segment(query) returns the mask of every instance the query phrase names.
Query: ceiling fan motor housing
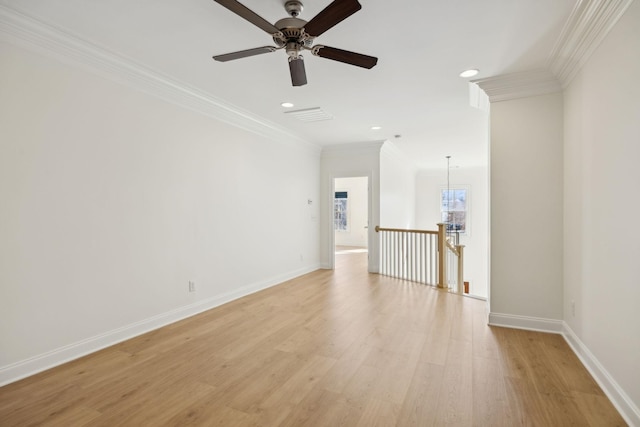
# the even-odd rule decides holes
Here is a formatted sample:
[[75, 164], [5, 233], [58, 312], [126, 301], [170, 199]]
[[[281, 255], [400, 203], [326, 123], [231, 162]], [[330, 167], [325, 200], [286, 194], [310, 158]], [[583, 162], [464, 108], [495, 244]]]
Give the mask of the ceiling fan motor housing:
[[273, 37], [274, 41], [279, 48], [294, 42], [305, 46], [310, 47], [313, 42], [312, 38], [304, 37], [303, 34], [302, 29], [307, 22], [304, 20], [297, 18], [283, 18], [275, 23], [275, 25], [281, 32], [284, 37], [284, 40], [278, 37]]

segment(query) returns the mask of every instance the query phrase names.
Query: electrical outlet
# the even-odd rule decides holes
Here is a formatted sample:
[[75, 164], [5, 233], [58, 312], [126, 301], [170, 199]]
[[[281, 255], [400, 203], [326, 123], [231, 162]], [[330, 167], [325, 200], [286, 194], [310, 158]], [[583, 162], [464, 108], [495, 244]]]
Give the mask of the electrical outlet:
[[196, 291], [195, 282], [193, 281], [189, 281], [189, 292], [194, 292]]

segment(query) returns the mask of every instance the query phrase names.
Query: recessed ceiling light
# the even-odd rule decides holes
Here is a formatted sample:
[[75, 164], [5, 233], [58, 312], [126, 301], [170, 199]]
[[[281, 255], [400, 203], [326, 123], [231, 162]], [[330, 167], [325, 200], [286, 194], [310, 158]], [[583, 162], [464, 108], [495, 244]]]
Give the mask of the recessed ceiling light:
[[478, 74], [479, 70], [475, 69], [469, 69], [460, 73], [460, 77], [467, 78], [472, 77]]
[[372, 126], [371, 129], [374, 130], [379, 130], [383, 128], [380, 126]]
[[281, 103], [281, 106], [285, 108], [290, 108], [294, 107], [294, 104], [290, 102], [285, 102]]

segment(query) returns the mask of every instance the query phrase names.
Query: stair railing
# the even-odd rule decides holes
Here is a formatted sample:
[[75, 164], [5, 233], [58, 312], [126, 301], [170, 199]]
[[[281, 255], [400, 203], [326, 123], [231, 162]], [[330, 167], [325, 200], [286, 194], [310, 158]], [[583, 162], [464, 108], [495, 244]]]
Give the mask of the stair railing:
[[[462, 294], [463, 288], [464, 245], [454, 244], [446, 236], [446, 224], [438, 224], [438, 231], [386, 228], [376, 226], [375, 230], [380, 234], [380, 274], [453, 290]], [[448, 279], [447, 269], [450, 263], [455, 263], [455, 276]], [[449, 255], [454, 258], [448, 261]]]

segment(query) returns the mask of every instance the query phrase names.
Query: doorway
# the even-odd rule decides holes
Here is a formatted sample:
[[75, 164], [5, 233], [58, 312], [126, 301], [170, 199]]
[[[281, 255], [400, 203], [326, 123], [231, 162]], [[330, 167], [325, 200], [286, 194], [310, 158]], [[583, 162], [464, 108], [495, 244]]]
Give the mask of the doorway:
[[334, 246], [334, 265], [337, 270], [342, 265], [362, 264], [366, 267], [368, 258], [369, 236], [369, 181], [367, 176], [360, 177], [334, 178], [333, 220]]

